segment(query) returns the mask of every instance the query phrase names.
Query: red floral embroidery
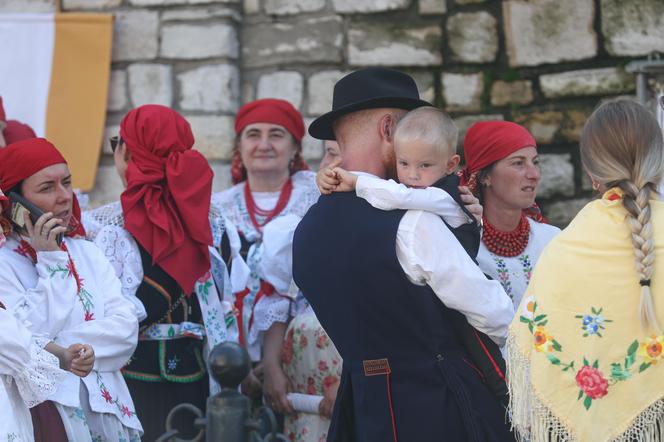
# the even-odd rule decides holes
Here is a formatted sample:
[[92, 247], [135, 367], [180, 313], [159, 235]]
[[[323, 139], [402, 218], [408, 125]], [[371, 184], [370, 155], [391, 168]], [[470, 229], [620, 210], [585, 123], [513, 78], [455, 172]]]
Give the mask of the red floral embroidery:
[[585, 365], [578, 371], [575, 378], [577, 385], [588, 396], [593, 399], [603, 398], [608, 392], [608, 382], [600, 370], [591, 366]]
[[326, 361], [325, 360], [321, 360], [319, 363], [319, 370], [323, 372], [328, 370], [328, 366]]
[[210, 270], [209, 272], [208, 270], [205, 274], [198, 279], [198, 282], [202, 284], [206, 282], [211, 276]]
[[113, 399], [111, 394], [106, 389], [102, 389], [102, 396], [108, 404], [109, 403], [113, 403]]
[[36, 252], [27, 242], [23, 241], [21, 241], [20, 245], [16, 248], [13, 251], [24, 257], [29, 258], [35, 263], [37, 262], [37, 256]]
[[327, 336], [324, 334], [322, 334], [318, 336], [316, 342], [316, 346], [321, 349], [325, 347], [327, 343]]
[[333, 386], [339, 382], [339, 380], [337, 376], [331, 375], [327, 375], [323, 380], [323, 388], [324, 392], [326, 392]]
[[293, 343], [294, 331], [292, 328], [288, 331], [287, 336], [282, 349], [282, 362], [286, 364], [290, 364], [292, 360], [293, 356]]
[[86, 311], [85, 314], [85, 321], [90, 321], [95, 319], [94, 317], [94, 313], [92, 312]]
[[122, 405], [121, 408], [121, 413], [126, 416], [128, 417], [132, 417], [133, 416], [133, 412], [125, 405]]
[[313, 395], [317, 394], [315, 386], [315, 381], [313, 377], [308, 377], [307, 382], [307, 394]]
[[308, 344], [308, 340], [307, 338], [304, 334], [300, 336], [299, 345], [300, 348], [303, 348], [307, 346]]

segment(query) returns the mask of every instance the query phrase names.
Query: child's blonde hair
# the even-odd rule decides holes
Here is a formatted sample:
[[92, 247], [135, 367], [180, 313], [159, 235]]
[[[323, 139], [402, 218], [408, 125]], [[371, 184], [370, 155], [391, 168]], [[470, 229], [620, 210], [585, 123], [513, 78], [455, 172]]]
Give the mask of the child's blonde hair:
[[429, 106], [414, 109], [401, 118], [396, 127], [394, 137], [396, 143], [413, 141], [417, 140], [429, 144], [438, 150], [442, 156], [449, 157], [456, 153], [456, 148], [458, 140], [458, 129], [456, 125], [449, 115], [437, 108]]
[[651, 215], [650, 200], [657, 194], [656, 189], [664, 174], [664, 145], [661, 129], [652, 113], [643, 106], [633, 101], [621, 100], [603, 104], [593, 112], [584, 127], [581, 137], [580, 150], [582, 163], [593, 179], [607, 187], [619, 187], [624, 193], [622, 202], [628, 213], [627, 221], [630, 229], [636, 268], [641, 283], [640, 312], [641, 324], [646, 330], [650, 329], [660, 335], [661, 331], [656, 318], [650, 286], [655, 256]]

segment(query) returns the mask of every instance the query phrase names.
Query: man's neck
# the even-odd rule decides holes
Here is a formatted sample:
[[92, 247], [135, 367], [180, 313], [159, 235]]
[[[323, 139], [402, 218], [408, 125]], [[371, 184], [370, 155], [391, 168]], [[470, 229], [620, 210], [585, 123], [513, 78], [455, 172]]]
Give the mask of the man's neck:
[[484, 210], [484, 216], [492, 226], [501, 231], [508, 232], [515, 230], [518, 226], [522, 215], [522, 210], [518, 209], [499, 207], [489, 201], [485, 201]]
[[377, 177], [385, 179], [390, 178], [384, 166], [380, 161], [372, 160], [368, 161], [360, 159], [347, 159], [345, 157], [342, 166], [344, 169], [356, 172], [362, 172], [373, 175]]
[[257, 192], [275, 192], [280, 191], [288, 179], [289, 176], [288, 171], [286, 174], [280, 173], [248, 173], [248, 182], [251, 190]]

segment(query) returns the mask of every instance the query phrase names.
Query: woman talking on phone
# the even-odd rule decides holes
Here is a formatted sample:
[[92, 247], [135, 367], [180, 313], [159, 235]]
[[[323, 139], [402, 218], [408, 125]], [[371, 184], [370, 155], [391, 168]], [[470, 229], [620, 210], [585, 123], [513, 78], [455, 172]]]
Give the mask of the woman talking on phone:
[[139, 441], [143, 429], [136, 415], [131, 397], [120, 371], [133, 352], [137, 342], [138, 326], [131, 303], [122, 296], [120, 283], [108, 261], [94, 245], [83, 238], [85, 233], [80, 223], [80, 209], [72, 190], [71, 175], [65, 160], [56, 148], [45, 139], [36, 138], [18, 142], [0, 150], [0, 185], [9, 192], [10, 206], [0, 216], [0, 222], [7, 234], [7, 242], [0, 250], [0, 298], [21, 319], [28, 322], [32, 335], [46, 337], [64, 348], [78, 342], [92, 345], [96, 359], [89, 375], [81, 379], [70, 372], [56, 391], [48, 399], [55, 403], [70, 441]]

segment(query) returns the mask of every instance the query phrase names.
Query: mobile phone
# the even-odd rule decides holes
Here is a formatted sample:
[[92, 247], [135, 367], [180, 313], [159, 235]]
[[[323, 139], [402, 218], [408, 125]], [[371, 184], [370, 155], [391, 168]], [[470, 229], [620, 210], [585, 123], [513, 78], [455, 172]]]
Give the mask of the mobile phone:
[[[44, 213], [44, 212], [22, 196], [15, 192], [9, 192], [8, 196], [11, 207], [11, 221], [20, 228], [25, 229], [25, 222], [24, 213], [28, 213], [33, 226], [37, 221]], [[58, 234], [56, 237], [56, 241], [59, 246], [62, 242], [63, 234]]]

